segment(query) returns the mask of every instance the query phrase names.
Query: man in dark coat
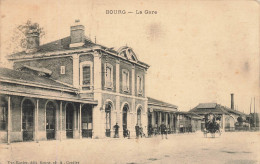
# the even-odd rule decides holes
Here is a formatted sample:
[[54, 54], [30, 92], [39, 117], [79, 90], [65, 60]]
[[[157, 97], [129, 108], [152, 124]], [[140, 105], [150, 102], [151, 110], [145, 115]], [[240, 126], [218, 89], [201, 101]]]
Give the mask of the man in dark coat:
[[149, 124], [148, 127], [148, 137], [152, 137], [151, 136], [153, 133], [153, 129], [151, 124]]
[[118, 135], [119, 127], [117, 122], [115, 126], [114, 124], [115, 133], [114, 138], [119, 138], [119, 133]]
[[136, 138], [139, 138], [140, 130], [139, 125], [137, 123], [135, 127], [136, 134]]
[[166, 140], [167, 138], [167, 128], [164, 122], [162, 122], [162, 124], [160, 126], [162, 139], [163, 139], [163, 135], [166, 135]]

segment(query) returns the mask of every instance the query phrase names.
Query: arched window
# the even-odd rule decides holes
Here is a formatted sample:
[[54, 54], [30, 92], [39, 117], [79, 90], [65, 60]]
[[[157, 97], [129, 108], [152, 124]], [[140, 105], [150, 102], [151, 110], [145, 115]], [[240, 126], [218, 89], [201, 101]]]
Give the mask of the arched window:
[[0, 101], [0, 130], [6, 130], [7, 128], [7, 121], [8, 113], [6, 112], [8, 112], [7, 108], [8, 110], [8, 105], [6, 101], [5, 102], [4, 98], [1, 98]]
[[137, 113], [137, 123], [140, 127], [141, 125], [141, 108], [138, 108]]

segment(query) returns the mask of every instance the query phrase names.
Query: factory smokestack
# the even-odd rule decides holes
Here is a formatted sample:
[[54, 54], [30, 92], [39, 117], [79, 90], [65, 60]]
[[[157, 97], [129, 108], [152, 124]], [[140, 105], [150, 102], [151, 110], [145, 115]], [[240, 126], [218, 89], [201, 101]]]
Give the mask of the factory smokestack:
[[234, 109], [234, 95], [235, 94], [231, 93], [231, 109], [235, 110]]

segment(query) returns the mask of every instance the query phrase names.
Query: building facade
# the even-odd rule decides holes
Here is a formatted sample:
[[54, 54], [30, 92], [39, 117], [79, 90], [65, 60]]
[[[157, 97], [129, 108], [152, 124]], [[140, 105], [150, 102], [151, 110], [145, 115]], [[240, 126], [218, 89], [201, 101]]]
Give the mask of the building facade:
[[119, 137], [123, 137], [123, 128], [133, 132], [136, 124], [142, 125], [146, 133], [147, 129], [147, 108], [148, 101], [146, 93], [146, 73], [149, 66], [139, 60], [132, 48], [125, 46], [117, 50], [94, 43], [84, 35], [85, 27], [75, 21], [75, 25], [71, 26], [70, 36], [56, 41], [39, 46], [39, 35], [32, 31], [27, 37], [31, 45], [27, 47], [26, 51], [10, 55], [9, 59], [13, 64], [13, 70], [5, 69], [1, 69], [1, 93], [1, 125], [0, 136], [2, 142], [9, 142], [33, 140], [61, 139], [72, 138], [80, 138], [84, 137], [95, 138], [114, 137], [114, 126], [117, 122], [119, 126]]
[[159, 134], [160, 132], [160, 126], [163, 124], [165, 124], [169, 133], [174, 133], [176, 132], [177, 116], [176, 112], [178, 111], [178, 107], [175, 105], [164, 102], [150, 97], [148, 97], [148, 127], [150, 135], [153, 134]]
[[212, 113], [213, 114], [221, 119], [221, 123], [220, 125], [222, 129], [222, 131], [234, 131], [235, 129], [235, 125], [237, 122], [237, 118], [240, 117], [246, 119], [246, 114], [243, 113], [227, 107], [221, 105], [216, 103], [201, 103], [194, 108], [189, 111], [195, 113], [196, 113], [204, 118], [204, 122], [202, 122], [202, 127], [204, 130], [205, 124], [205, 115]]

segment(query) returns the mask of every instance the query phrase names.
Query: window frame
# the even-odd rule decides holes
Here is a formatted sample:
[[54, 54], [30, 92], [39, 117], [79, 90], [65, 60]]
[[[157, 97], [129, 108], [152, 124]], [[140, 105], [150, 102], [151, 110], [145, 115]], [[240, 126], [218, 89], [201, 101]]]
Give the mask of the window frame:
[[[105, 81], [105, 88], [108, 89], [113, 89], [114, 88], [113, 85], [114, 84], [113, 81], [114, 81], [113, 76], [113, 72], [114, 74], [113, 69], [113, 65], [112, 65], [109, 63], [105, 63], [104, 68], [105, 75], [104, 73]], [[107, 68], [110, 68], [111, 72], [109, 73], [111, 73], [110, 78], [110, 85], [108, 80], [107, 77]]]
[[[144, 85], [143, 82], [144, 84], [143, 80], [143, 76], [139, 74], [138, 76], [137, 74], [137, 84], [136, 82], [137, 86], [137, 91], [138, 95], [143, 95], [143, 93], [144, 87], [143, 89]], [[139, 85], [139, 79], [141, 79], [141, 82], [140, 84]], [[141, 87], [140, 86], [141, 83], [141, 85]], [[141, 88], [141, 91], [140, 89], [140, 88]]]
[[[93, 62], [89, 61], [83, 61], [85, 62], [81, 62], [80, 65], [80, 85], [81, 91], [83, 87], [90, 87], [90, 90], [94, 89], [93, 88]], [[90, 84], [86, 85], [83, 85], [83, 67], [86, 67], [84, 66], [89, 66], [90, 68]]]
[[66, 74], [66, 67], [64, 66], [60, 66], [60, 74], [62, 75]]
[[0, 106], [1, 108], [1, 112], [4, 111], [3, 116], [2, 114], [3, 120], [2, 117], [0, 121], [2, 126], [3, 123], [5, 127], [4, 128], [0, 127], [0, 131], [6, 131], [7, 130], [8, 118], [8, 106], [5, 104], [4, 104]]
[[[122, 89], [123, 91], [128, 93], [130, 91], [130, 87], [129, 83], [130, 79], [130, 74], [128, 70], [126, 69], [122, 69]], [[124, 78], [124, 73], [127, 73], [127, 78], [126, 85], [125, 87]]]

